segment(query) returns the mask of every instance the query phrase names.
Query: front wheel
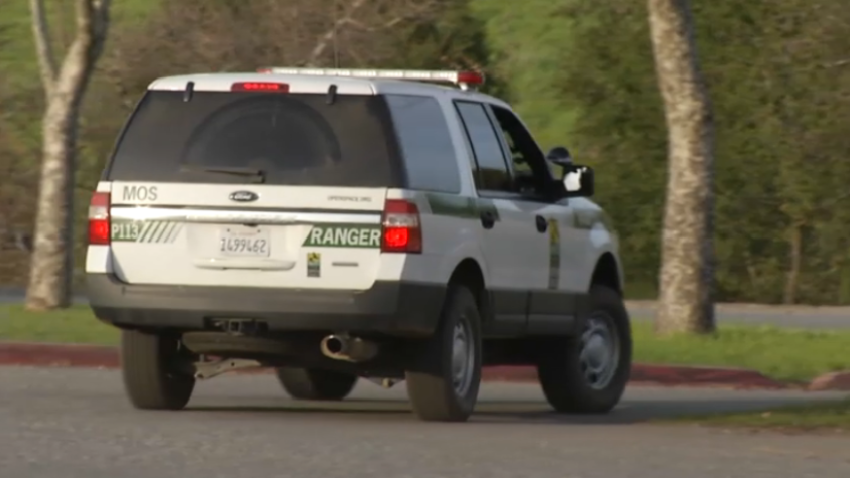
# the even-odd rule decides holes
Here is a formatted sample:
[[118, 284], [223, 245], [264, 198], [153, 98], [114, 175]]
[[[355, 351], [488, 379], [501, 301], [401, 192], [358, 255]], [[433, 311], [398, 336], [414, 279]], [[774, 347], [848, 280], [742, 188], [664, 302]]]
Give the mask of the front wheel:
[[548, 402], [558, 413], [599, 414], [608, 413], [619, 403], [630, 375], [632, 355], [632, 339], [629, 318], [621, 297], [616, 291], [604, 286], [593, 286], [590, 293], [591, 309], [589, 316], [583, 319], [581, 334], [577, 337], [550, 339], [541, 348], [537, 366], [540, 383]]
[[449, 288], [435, 335], [425, 343], [417, 358], [415, 366], [405, 374], [407, 389], [413, 411], [420, 420], [427, 421], [459, 422], [466, 421], [472, 413], [476, 404], [480, 385], [482, 360], [481, 347], [480, 317], [475, 298], [468, 288], [460, 285], [454, 285]]
[[283, 367], [275, 369], [278, 379], [284, 389], [294, 400], [311, 400], [334, 401], [342, 400], [352, 391], [358, 379], [357, 375], [328, 370]]

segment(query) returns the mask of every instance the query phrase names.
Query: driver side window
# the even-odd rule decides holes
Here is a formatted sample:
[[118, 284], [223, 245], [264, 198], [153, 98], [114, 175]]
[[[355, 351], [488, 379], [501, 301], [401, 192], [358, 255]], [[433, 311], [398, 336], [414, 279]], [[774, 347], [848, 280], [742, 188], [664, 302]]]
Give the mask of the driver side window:
[[527, 160], [524, 154], [517, 146], [511, 135], [500, 124], [500, 128], [508, 148], [508, 152], [515, 168], [520, 170], [527, 169]]
[[535, 193], [548, 196], [553, 178], [552, 173], [546, 161], [545, 156], [531, 135], [516, 116], [509, 110], [491, 104], [492, 111], [498, 123], [500, 131], [509, 150], [509, 154], [514, 164], [514, 169], [521, 175], [526, 175], [533, 188]]

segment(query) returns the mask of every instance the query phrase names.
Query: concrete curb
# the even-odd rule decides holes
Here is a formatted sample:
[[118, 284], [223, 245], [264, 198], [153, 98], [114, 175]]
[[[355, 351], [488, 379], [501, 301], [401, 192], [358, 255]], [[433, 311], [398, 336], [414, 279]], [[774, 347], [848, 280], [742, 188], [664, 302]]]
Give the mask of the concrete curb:
[[[765, 389], [802, 388], [810, 390], [850, 390], [850, 371], [830, 373], [815, 379], [809, 384], [784, 383], [769, 378], [757, 371], [747, 369], [667, 365], [659, 364], [633, 364], [631, 382], [635, 384], [647, 384], [667, 386], [712, 386]], [[115, 347], [90, 345], [6, 342], [0, 342], [0, 365], [85, 367], [94, 368], [116, 368], [120, 366], [118, 351]], [[483, 381], [537, 382], [537, 373], [533, 367], [521, 366], [497, 366], [484, 368]]]

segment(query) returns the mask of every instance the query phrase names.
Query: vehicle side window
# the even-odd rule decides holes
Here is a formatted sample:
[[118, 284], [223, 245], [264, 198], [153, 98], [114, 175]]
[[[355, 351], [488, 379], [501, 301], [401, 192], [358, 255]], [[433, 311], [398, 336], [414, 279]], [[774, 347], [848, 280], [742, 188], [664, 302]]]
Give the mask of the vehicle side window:
[[508, 109], [492, 105], [491, 108], [510, 151], [515, 167], [518, 171], [527, 170], [533, 174], [537, 191], [542, 194], [546, 194], [553, 178], [552, 172], [543, 153], [531, 135], [518, 118]]
[[440, 192], [457, 193], [461, 191], [461, 182], [454, 147], [444, 113], [438, 101], [432, 97], [400, 95], [387, 95], [386, 100], [389, 108], [402, 157], [407, 178], [406, 186], [412, 189]]
[[455, 104], [464, 127], [475, 158], [477, 169], [475, 176], [478, 190], [501, 191], [513, 191], [513, 183], [500, 142], [499, 138], [482, 104], [462, 101], [457, 101]]

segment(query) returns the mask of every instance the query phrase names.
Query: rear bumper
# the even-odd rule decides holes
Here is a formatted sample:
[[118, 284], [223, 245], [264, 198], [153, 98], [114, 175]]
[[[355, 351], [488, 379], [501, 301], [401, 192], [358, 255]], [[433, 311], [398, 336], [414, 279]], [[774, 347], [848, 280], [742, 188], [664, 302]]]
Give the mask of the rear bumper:
[[404, 282], [376, 282], [372, 288], [364, 291], [337, 291], [191, 286], [132, 285], [124, 283], [111, 274], [89, 274], [87, 278], [87, 291], [91, 308], [100, 320], [124, 328], [168, 328], [186, 330], [202, 330], [208, 327], [212, 319], [235, 318], [254, 319], [265, 322], [271, 331], [319, 331], [375, 333], [404, 336], [430, 335], [435, 329], [447, 288], [439, 285]]

